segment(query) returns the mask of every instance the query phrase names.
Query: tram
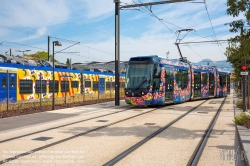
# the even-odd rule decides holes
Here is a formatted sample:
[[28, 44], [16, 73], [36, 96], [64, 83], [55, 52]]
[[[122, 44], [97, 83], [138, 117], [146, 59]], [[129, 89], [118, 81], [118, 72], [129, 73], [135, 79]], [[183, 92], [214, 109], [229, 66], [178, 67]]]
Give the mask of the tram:
[[162, 105], [168, 103], [180, 103], [192, 100], [219, 97], [223, 97], [230, 93], [230, 72], [226, 70], [220, 68], [205, 66], [198, 65], [190, 63], [174, 60], [167, 59], [156, 56], [141, 56], [139, 57], [133, 57], [129, 60], [125, 78], [125, 100], [127, 104], [134, 105]]

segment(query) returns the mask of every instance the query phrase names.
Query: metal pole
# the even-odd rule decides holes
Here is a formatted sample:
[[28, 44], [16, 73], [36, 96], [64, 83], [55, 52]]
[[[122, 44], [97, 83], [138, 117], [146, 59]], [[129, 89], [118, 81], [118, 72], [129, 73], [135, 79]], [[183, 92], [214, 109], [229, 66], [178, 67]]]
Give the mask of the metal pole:
[[119, 31], [120, 27], [120, 20], [119, 16], [120, 10], [120, 0], [114, 0], [115, 2], [115, 106], [119, 106], [120, 104], [120, 97], [119, 90], [120, 92], [119, 77], [119, 67], [120, 51], [120, 35]]
[[52, 65], [53, 71], [53, 92], [52, 105], [52, 110], [56, 109], [55, 108], [55, 80], [54, 67], [54, 41], [53, 43], [53, 67]]
[[41, 72], [40, 75], [40, 108], [42, 105], [42, 81]]
[[98, 103], [99, 101], [99, 97], [100, 99], [99, 94], [100, 82], [100, 78], [98, 78]]
[[9, 73], [7, 69], [7, 112], [9, 109]]
[[50, 54], [49, 56], [50, 50], [50, 36], [48, 36], [48, 61], [50, 61]]
[[[246, 106], [246, 100], [247, 86], [246, 88], [247, 82], [247, 76], [245, 75], [243, 75], [243, 112], [245, 112], [247, 107]], [[243, 65], [246, 65], [246, 58], [243, 58]]]
[[66, 104], [66, 76], [65, 74], [64, 81], [64, 86], [65, 84], [64, 89], [65, 87], [64, 91], [65, 89], [65, 99], [64, 103]]

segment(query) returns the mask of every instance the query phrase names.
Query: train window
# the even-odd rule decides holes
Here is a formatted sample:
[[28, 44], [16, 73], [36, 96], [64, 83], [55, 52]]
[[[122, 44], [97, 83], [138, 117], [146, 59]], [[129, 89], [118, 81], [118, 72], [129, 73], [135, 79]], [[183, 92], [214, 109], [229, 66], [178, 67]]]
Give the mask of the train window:
[[159, 64], [155, 64], [154, 67], [154, 77], [156, 77], [160, 76], [161, 69], [160, 68]]
[[89, 81], [85, 80], [85, 88], [90, 88], [91, 86], [91, 81]]
[[214, 74], [211, 74], [210, 72], [209, 76], [209, 80], [210, 88], [213, 88], [214, 86]]
[[125, 82], [120, 82], [120, 88], [125, 88]]
[[202, 84], [207, 84], [208, 77], [207, 73], [202, 73]]
[[181, 77], [182, 82], [181, 80], [182, 84], [182, 87], [181, 85], [182, 89], [186, 89], [188, 84], [188, 71], [184, 70], [182, 70], [181, 73], [182, 79]]
[[61, 92], [69, 92], [69, 81], [61, 81]]
[[226, 84], [226, 75], [224, 75], [222, 76], [223, 86], [227, 85]]
[[222, 76], [221, 75], [219, 76], [220, 86], [222, 86]]
[[79, 88], [79, 82], [77, 81], [72, 81], [71, 83], [71, 87], [74, 88]]
[[111, 89], [115, 89], [115, 82], [111, 82]]
[[[42, 91], [42, 93], [46, 93], [46, 80], [41, 80], [43, 81], [39, 80], [36, 80], [35, 89], [35, 93], [41, 93], [41, 89]], [[40, 85], [42, 81], [42, 86], [40, 86]]]
[[33, 93], [33, 84], [32, 80], [20, 80], [20, 94], [28, 94]]
[[99, 82], [98, 81], [94, 81], [93, 84], [93, 91], [98, 91], [99, 87]]
[[13, 77], [11, 77], [10, 87], [13, 88], [15, 88], [15, 78]]
[[6, 88], [7, 84], [7, 82], [6, 77], [2, 77], [2, 88]]
[[[53, 91], [53, 80], [50, 80], [49, 83], [49, 93], [52, 93]], [[55, 80], [55, 91], [53, 92], [57, 93], [59, 88], [58, 87], [59, 85], [58, 80]]]
[[111, 90], [111, 82], [106, 82], [106, 90]]
[[178, 90], [180, 88], [182, 88], [182, 71], [181, 70], [177, 70], [176, 73], [175, 77], [176, 79], [176, 86], [178, 86]]

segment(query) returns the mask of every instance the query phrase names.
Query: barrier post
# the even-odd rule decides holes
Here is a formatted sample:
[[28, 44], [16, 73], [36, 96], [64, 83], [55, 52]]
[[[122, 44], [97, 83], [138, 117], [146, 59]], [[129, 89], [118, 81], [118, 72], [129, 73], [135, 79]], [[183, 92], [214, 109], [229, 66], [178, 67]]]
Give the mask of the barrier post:
[[9, 72], [7, 69], [7, 75], [6, 84], [7, 86], [6, 85], [7, 89], [7, 112], [9, 109]]
[[40, 75], [40, 108], [42, 105], [42, 81], [41, 72]]
[[64, 103], [66, 104], [66, 75], [65, 75], [64, 79], [64, 83], [65, 87], [64, 85], [65, 95], [65, 99]]

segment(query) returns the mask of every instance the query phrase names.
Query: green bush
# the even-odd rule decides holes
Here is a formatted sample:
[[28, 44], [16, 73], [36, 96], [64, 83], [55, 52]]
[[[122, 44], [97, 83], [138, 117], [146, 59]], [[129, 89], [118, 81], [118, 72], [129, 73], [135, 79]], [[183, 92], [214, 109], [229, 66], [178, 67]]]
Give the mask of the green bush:
[[241, 100], [237, 100], [236, 105], [238, 108], [243, 109], [243, 101]]
[[250, 122], [250, 115], [248, 115], [245, 113], [241, 113], [237, 115], [234, 117], [234, 123], [238, 125], [244, 125]]

